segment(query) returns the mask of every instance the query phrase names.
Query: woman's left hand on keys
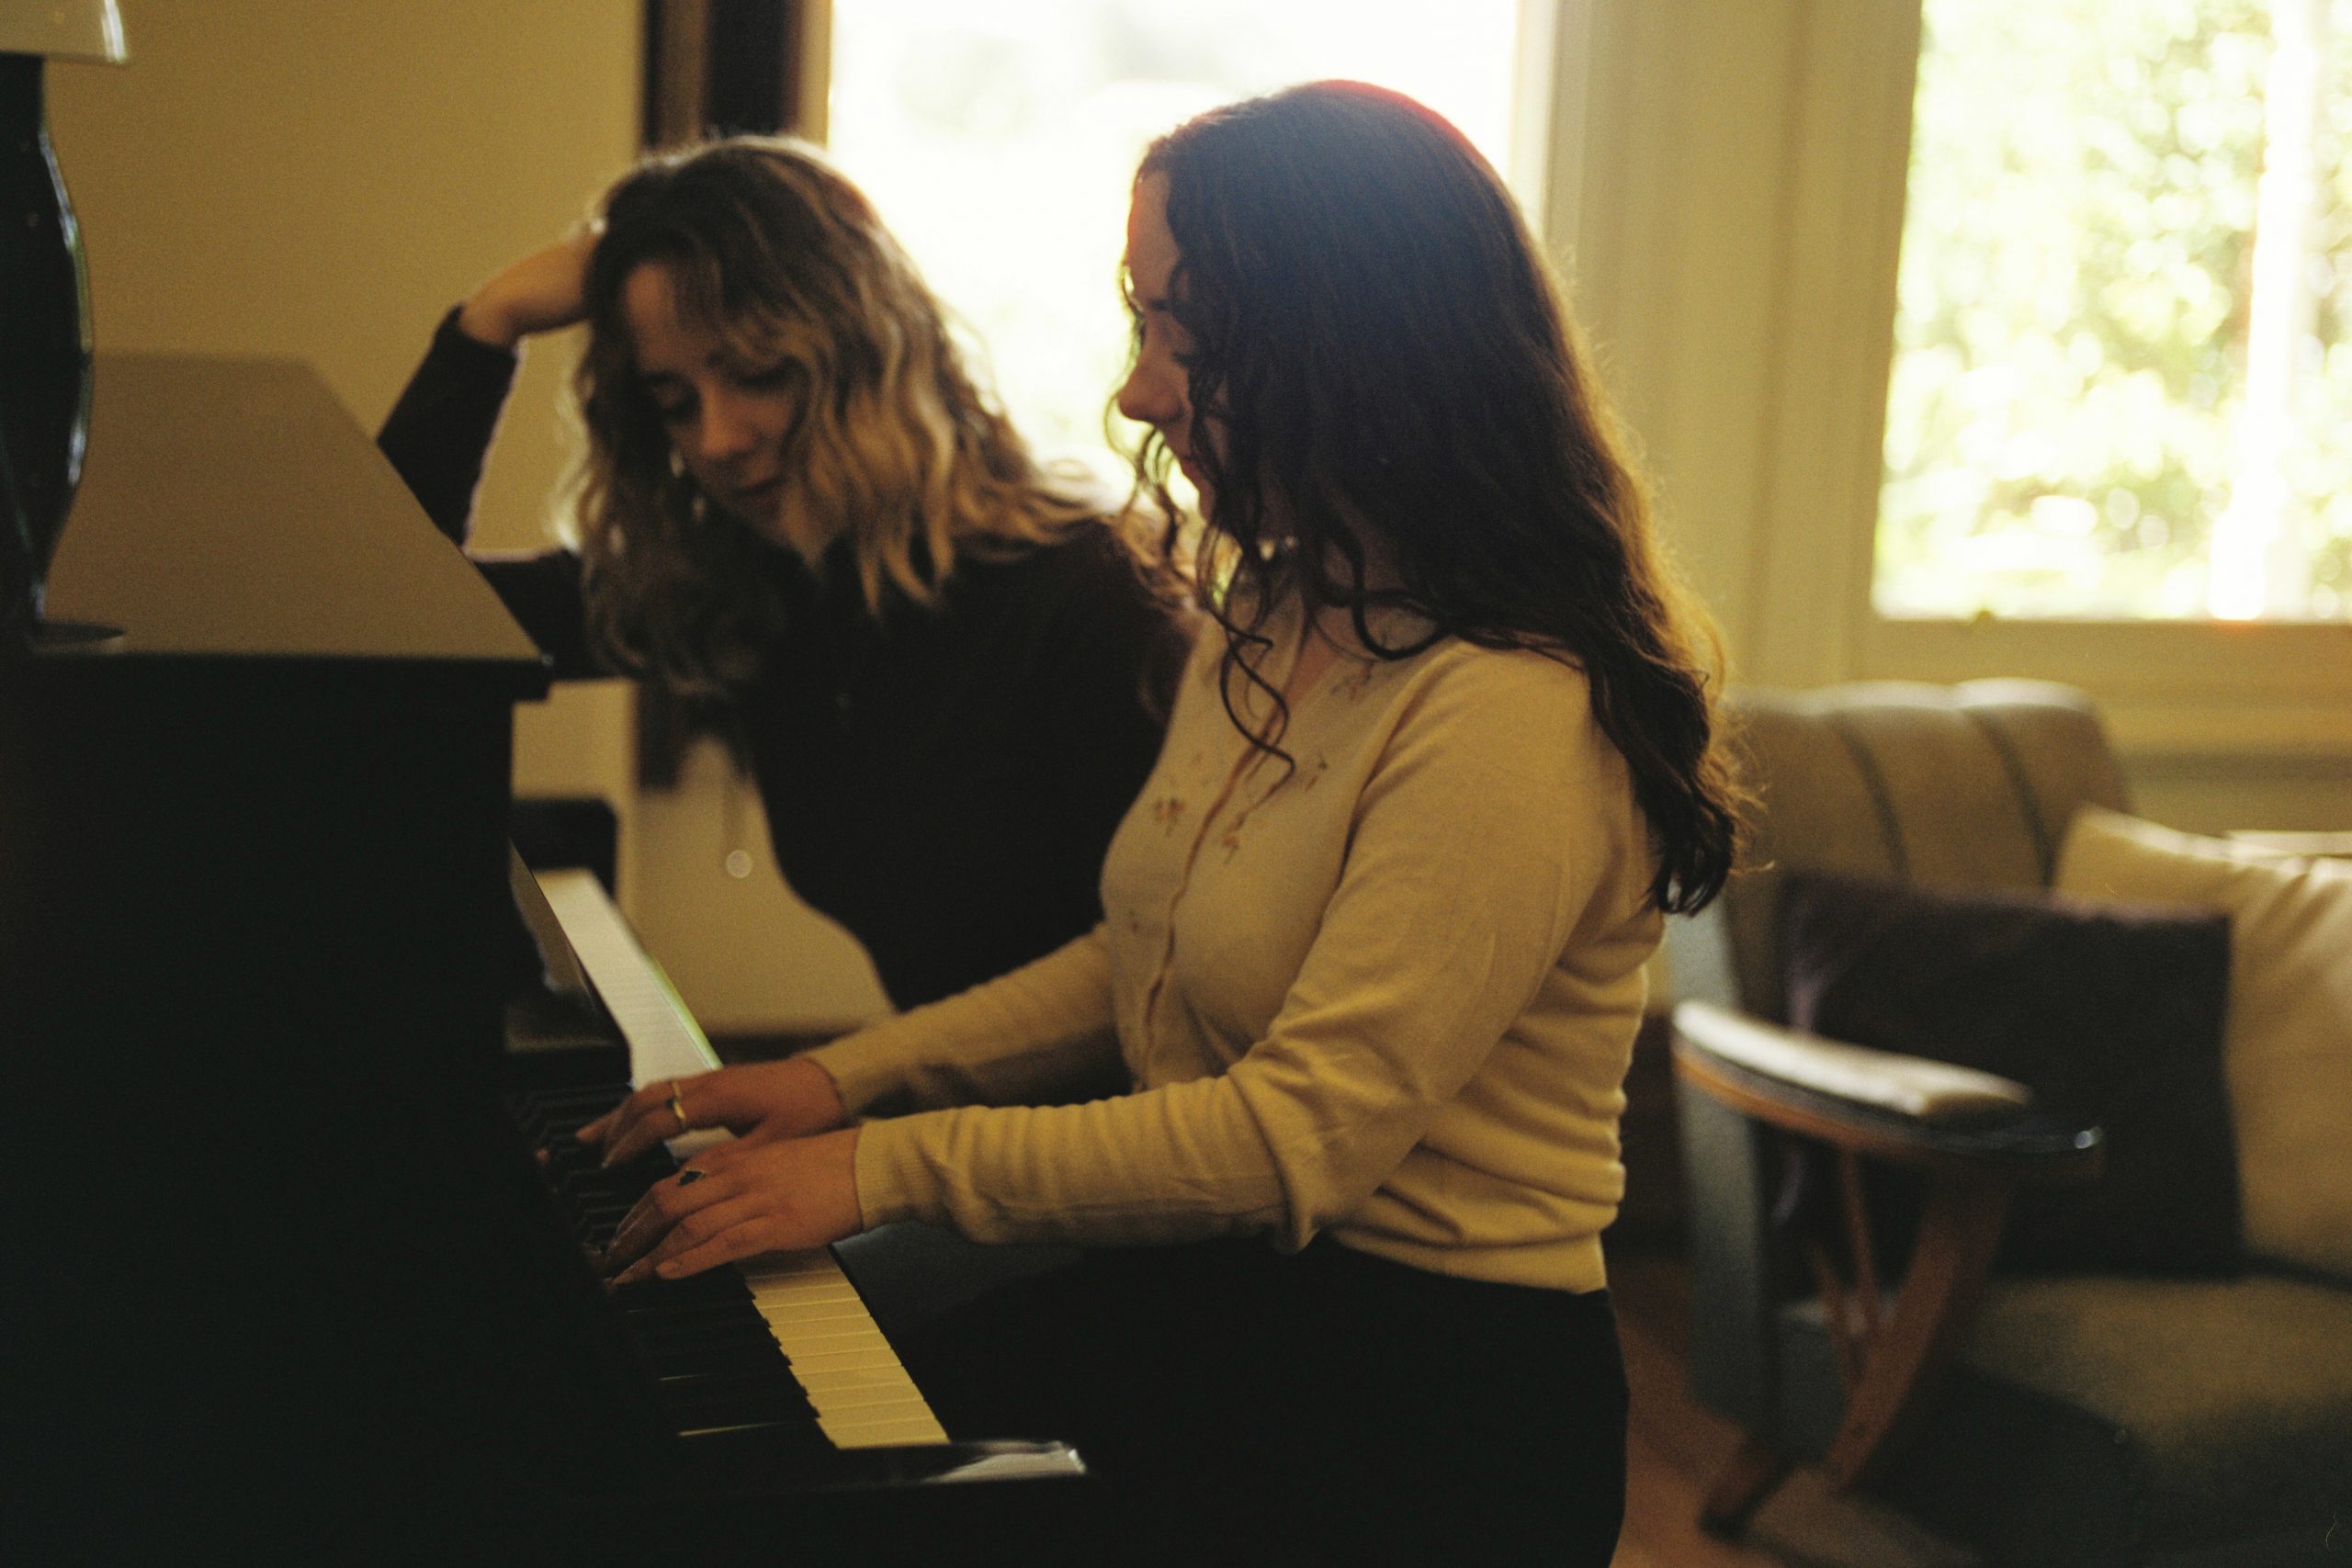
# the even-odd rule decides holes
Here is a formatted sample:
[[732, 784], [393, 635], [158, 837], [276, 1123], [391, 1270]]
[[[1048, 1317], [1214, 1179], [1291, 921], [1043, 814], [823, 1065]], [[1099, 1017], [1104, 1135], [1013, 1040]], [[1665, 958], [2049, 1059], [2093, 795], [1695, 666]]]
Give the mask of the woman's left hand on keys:
[[853, 1166], [857, 1130], [850, 1127], [809, 1137], [755, 1144], [724, 1143], [696, 1153], [677, 1176], [662, 1179], [639, 1200], [621, 1224], [605, 1255], [604, 1267], [615, 1284], [631, 1284], [651, 1277], [678, 1278], [763, 1252], [811, 1248], [853, 1235], [862, 1228]]

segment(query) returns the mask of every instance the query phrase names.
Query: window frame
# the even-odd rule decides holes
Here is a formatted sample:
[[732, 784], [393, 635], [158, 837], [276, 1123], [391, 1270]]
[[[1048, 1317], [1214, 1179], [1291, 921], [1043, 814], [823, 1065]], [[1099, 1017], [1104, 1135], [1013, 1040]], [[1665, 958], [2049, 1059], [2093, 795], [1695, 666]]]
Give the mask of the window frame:
[[[1789, 148], [1796, 206], [1785, 233], [1785, 322], [1812, 321], [1806, 332], [1783, 331], [1790, 352], [1773, 397], [1774, 470], [1758, 563], [1766, 575], [1759, 636], [1747, 660], [1791, 684], [1867, 678], [1945, 682], [1997, 675], [2074, 683], [2095, 695], [2122, 750], [2182, 758], [2352, 759], [2352, 623], [1889, 618], [1871, 603], [1889, 389], [1894, 350], [1895, 292], [1921, 34], [1919, 0], [1896, 5], [1812, 6], [1837, 25], [1802, 28], [1806, 93]], [[1822, 616], [1817, 590], [1831, 590], [1831, 614]]]

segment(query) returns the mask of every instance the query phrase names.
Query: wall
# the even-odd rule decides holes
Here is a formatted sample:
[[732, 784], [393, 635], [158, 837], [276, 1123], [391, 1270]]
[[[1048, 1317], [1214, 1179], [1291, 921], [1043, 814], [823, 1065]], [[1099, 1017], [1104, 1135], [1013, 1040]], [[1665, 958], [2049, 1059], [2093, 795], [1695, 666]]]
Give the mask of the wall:
[[[2183, 828], [2352, 828], [2352, 707], [2311, 672], [2352, 671], [2352, 635], [2284, 653], [2258, 639], [2188, 660], [2109, 636], [2052, 654], [1960, 629], [1940, 649], [1886, 649], [1864, 602], [1917, 14], [1904, 0], [1530, 0], [1552, 5], [1557, 63], [1546, 220], [1600, 364], [1657, 482], [1662, 525], [1725, 627], [1738, 679], [1799, 685], [1878, 674], [1942, 679], [2035, 668], [2083, 679], [2109, 705], [2141, 807]], [[369, 429], [388, 408], [440, 312], [501, 262], [561, 230], [632, 153], [637, 113], [638, 0], [405, 0], [398, 6], [329, 6], [309, 0], [158, 0], [127, 6], [129, 66], [58, 66], [51, 73], [54, 136], [89, 240], [99, 348], [275, 354], [307, 359]], [[870, 1015], [881, 998], [855, 945], [796, 901], [774, 876], [758, 810], [711, 752], [696, 754], [679, 792], [637, 796], [627, 694], [611, 687], [574, 690], [519, 718], [518, 788], [606, 795], [625, 814], [625, 905], [699, 1016], [717, 1031], [820, 1027]], [[535, 545], [570, 447], [556, 413], [568, 345], [532, 351], [484, 486], [480, 538], [500, 547]], [[722, 869], [740, 849], [752, 874]]]
[[[380, 423], [444, 310], [503, 262], [559, 234], [635, 153], [640, 0], [405, 0], [394, 5], [324, 5], [316, 0], [124, 0], [127, 66], [57, 65], [49, 73], [52, 135], [88, 244], [98, 349], [279, 355], [308, 361], [368, 430]], [[876, 1010], [880, 995], [854, 943], [790, 898], [775, 877], [755, 822], [744, 828], [705, 760], [684, 796], [637, 799], [633, 782], [631, 706], [623, 688], [605, 683], [570, 688], [518, 714], [517, 790], [604, 795], [625, 816], [624, 904], [696, 1012], [713, 1029], [762, 1028], [787, 1016], [834, 1021]], [[494, 548], [533, 548], [545, 538], [548, 499], [573, 450], [557, 410], [573, 345], [555, 341], [529, 352], [481, 492], [477, 540]], [[752, 852], [753, 877], [726, 875], [716, 840], [731, 830]]]

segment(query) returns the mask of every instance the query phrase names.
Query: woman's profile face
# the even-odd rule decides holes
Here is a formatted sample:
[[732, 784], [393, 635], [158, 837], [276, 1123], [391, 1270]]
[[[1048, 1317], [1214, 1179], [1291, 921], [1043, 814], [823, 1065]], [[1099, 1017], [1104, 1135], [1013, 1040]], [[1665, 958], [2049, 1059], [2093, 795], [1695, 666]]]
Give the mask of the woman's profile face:
[[800, 416], [803, 399], [798, 369], [791, 364], [744, 364], [711, 328], [681, 314], [677, 289], [667, 265], [650, 261], [639, 265], [624, 281], [621, 303], [636, 376], [653, 403], [678, 458], [708, 503], [770, 539], [793, 546], [813, 558], [829, 541], [794, 539], [782, 509], [788, 445]]
[[1197, 457], [1197, 434], [1191, 406], [1186, 366], [1193, 344], [1170, 310], [1170, 294], [1181, 256], [1166, 219], [1167, 180], [1157, 174], [1136, 182], [1128, 220], [1125, 263], [1130, 306], [1140, 327], [1136, 361], [1115, 400], [1123, 416], [1154, 427], [1200, 495], [1203, 513], [1212, 511], [1212, 498]]

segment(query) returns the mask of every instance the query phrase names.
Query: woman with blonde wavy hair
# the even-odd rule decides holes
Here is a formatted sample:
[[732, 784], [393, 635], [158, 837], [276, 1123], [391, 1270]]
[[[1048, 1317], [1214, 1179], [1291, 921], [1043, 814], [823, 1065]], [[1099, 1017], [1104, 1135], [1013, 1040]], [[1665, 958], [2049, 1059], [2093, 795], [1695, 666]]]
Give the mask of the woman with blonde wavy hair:
[[737, 138], [650, 158], [612, 186], [582, 230], [503, 269], [448, 315], [379, 441], [441, 529], [462, 544], [485, 456], [526, 339], [585, 321], [589, 333], [574, 386], [589, 438], [568, 549], [478, 563], [564, 677], [627, 673], [721, 705], [760, 791], [780, 868], [797, 892], [862, 941], [895, 1005], [932, 1001], [1054, 949], [1099, 919], [1096, 880], [1105, 845], [1156, 755], [1161, 719], [1147, 688], [1182, 658], [1178, 623], [1113, 515], [1042, 467], [966, 367], [942, 310], [863, 194], [809, 146], [788, 139]]

